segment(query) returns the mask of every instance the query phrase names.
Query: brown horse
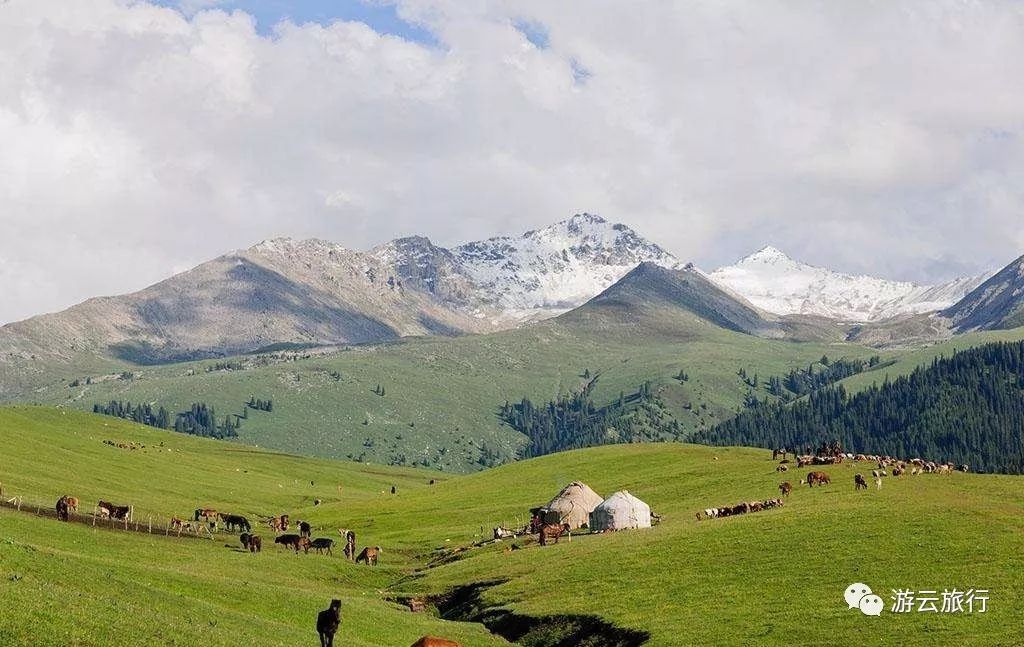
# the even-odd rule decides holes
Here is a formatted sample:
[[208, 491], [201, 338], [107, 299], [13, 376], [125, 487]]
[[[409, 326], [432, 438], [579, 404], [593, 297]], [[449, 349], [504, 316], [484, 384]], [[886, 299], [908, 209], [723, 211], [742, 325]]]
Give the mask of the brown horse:
[[422, 637], [414, 643], [411, 647], [463, 647], [460, 643], [453, 641], [428, 635]]
[[69, 511], [74, 512], [78, 511], [79, 502], [78, 498], [66, 495], [65, 497], [67, 505]]
[[779, 486], [780, 493], [784, 496], [789, 496], [793, 488], [791, 484], [787, 481], [788, 482], [782, 482]]
[[821, 485], [830, 484], [830, 478], [827, 473], [819, 471], [808, 472], [806, 480], [807, 484], [812, 487], [816, 484]]
[[567, 523], [561, 524], [546, 524], [541, 527], [539, 535], [539, 542], [541, 546], [547, 545], [549, 539], [554, 539], [554, 543], [559, 543], [559, 539], [564, 534], [568, 536], [571, 542], [571, 526]]
[[356, 558], [355, 563], [365, 562], [369, 566], [374, 566], [378, 564], [379, 555], [383, 550], [377, 545], [376, 547], [365, 547]]

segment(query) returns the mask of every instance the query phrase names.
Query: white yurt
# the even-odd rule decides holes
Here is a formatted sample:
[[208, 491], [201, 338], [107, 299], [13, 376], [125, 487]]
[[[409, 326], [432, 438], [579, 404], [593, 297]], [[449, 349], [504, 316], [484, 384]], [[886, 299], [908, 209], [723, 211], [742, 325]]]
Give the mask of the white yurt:
[[574, 481], [562, 489], [548, 504], [539, 509], [543, 523], [568, 523], [573, 530], [588, 524], [590, 512], [602, 502], [602, 497], [584, 483], [578, 481]]
[[630, 528], [646, 528], [651, 527], [651, 511], [650, 506], [627, 491], [617, 491], [601, 503], [590, 513], [589, 527], [592, 532], [599, 532], [607, 530], [620, 530]]

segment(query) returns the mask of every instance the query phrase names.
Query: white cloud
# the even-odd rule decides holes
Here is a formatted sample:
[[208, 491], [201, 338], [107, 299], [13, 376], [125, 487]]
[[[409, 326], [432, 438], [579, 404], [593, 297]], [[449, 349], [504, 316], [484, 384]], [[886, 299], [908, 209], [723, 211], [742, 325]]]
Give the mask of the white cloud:
[[[1022, 115], [1024, 111], [1024, 9], [1013, 3], [595, 2], [585, 8], [544, 1], [402, 0], [398, 13], [436, 34], [436, 48], [381, 35], [359, 23], [280, 25], [263, 37], [248, 14], [207, 9], [210, 0], [192, 1], [186, 14], [127, 0], [9, 0], [0, 5], [0, 276], [5, 286], [0, 322], [64, 306], [96, 294], [136, 289], [199, 260], [275, 235], [320, 236], [360, 249], [398, 235], [424, 233], [443, 243], [532, 228], [585, 209], [628, 223], [677, 254], [711, 267], [769, 242], [811, 262], [914, 280], [1004, 262], [1024, 251]], [[546, 33], [546, 46], [536, 47], [516, 25]]]

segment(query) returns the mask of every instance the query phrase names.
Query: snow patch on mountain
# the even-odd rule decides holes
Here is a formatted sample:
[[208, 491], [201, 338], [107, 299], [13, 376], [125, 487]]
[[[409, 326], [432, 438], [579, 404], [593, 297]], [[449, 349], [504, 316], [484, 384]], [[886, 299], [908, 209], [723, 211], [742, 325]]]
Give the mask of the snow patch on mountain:
[[646, 240], [624, 225], [610, 223], [598, 216], [590, 214], [578, 214], [567, 220], [515, 237], [504, 236], [462, 245], [453, 250], [463, 268], [490, 302], [501, 309], [520, 317], [535, 315], [541, 310], [553, 314], [580, 305], [613, 284], [642, 262], [648, 261], [669, 267], [678, 266], [678, 260], [660, 247]]
[[780, 315], [795, 314], [816, 315], [840, 320], [861, 322], [876, 321], [904, 314], [916, 314], [939, 310], [953, 304], [984, 281], [989, 275], [959, 278], [939, 285], [921, 285], [909, 282], [894, 281], [865, 275], [850, 275], [796, 261], [775, 247], [766, 247], [734, 264], [711, 272], [712, 279], [734, 291], [764, 310]]

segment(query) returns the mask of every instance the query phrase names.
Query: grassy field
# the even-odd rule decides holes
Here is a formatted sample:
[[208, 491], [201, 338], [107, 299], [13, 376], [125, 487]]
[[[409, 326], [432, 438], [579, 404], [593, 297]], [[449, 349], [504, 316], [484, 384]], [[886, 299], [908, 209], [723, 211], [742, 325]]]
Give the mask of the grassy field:
[[[293, 361], [266, 362], [252, 357], [229, 360], [242, 362], [243, 370], [206, 372], [216, 361], [132, 368], [134, 379], [99, 379], [66, 367], [49, 382], [19, 399], [86, 410], [113, 399], [166, 406], [172, 412], [185, 410], [195, 401], [213, 404], [219, 416], [241, 412], [250, 397], [274, 400], [273, 413], [250, 410], [239, 431], [241, 443], [316, 456], [357, 459], [388, 464], [427, 466], [454, 472], [474, 471], [483, 443], [506, 459], [515, 455], [525, 438], [498, 420], [498, 409], [506, 400], [544, 402], [582, 386], [584, 372], [601, 373], [594, 396], [597, 402], [610, 402], [622, 392], [632, 393], [650, 379], [684, 432], [715, 423], [733, 414], [749, 389], [736, 373], [741, 369], [766, 379], [822, 357], [866, 357], [877, 351], [854, 345], [767, 340], [727, 331], [700, 320], [676, 321], [652, 334], [650, 325], [623, 323], [612, 331], [550, 322], [500, 334], [452, 339], [416, 339], [382, 346], [364, 347]], [[672, 378], [683, 369], [691, 378], [684, 384]], [[384, 398], [374, 393], [378, 384], [386, 390]]]
[[[477, 625], [443, 621], [428, 613], [414, 614], [387, 600], [396, 596], [440, 593], [465, 584], [502, 580], [483, 594], [485, 601], [531, 618], [576, 613], [651, 633], [650, 645], [735, 644], [820, 645], [845, 644], [1022, 645], [1018, 627], [1024, 615], [1021, 538], [1024, 531], [1024, 482], [1021, 478], [970, 474], [928, 475], [887, 480], [881, 490], [853, 491], [852, 475], [871, 466], [829, 466], [833, 485], [812, 490], [798, 487], [783, 508], [726, 519], [695, 521], [695, 510], [774, 496], [782, 476], [795, 483], [806, 469], [779, 475], [765, 450], [665, 444], [612, 446], [553, 455], [465, 476], [287, 456], [153, 430], [101, 417], [45, 408], [0, 408], [0, 476], [5, 492], [48, 502], [69, 491], [90, 507], [97, 497], [136, 505], [136, 516], [162, 518], [207, 504], [250, 515], [287, 513], [310, 520], [326, 536], [339, 526], [354, 528], [361, 542], [384, 546], [383, 564], [376, 569], [349, 565], [339, 558], [287, 554], [271, 544], [255, 557], [226, 547], [234, 539], [188, 540], [93, 529], [0, 508], [0, 645], [208, 644], [315, 645], [311, 618], [332, 596], [344, 599], [343, 645], [404, 645], [426, 631], [452, 637], [468, 645], [503, 644]], [[470, 546], [497, 524], [524, 522], [527, 508], [544, 502], [571, 479], [583, 479], [603, 495], [626, 488], [649, 503], [665, 520], [653, 529], [581, 537], [545, 549], [519, 539], [522, 550], [507, 552], [508, 542], [457, 552], [457, 560], [428, 569], [424, 565], [439, 554]], [[988, 612], [970, 614], [892, 613], [888, 607], [891, 589], [935, 590], [988, 588]], [[879, 618], [846, 609], [842, 591], [853, 581], [868, 583], [888, 604]], [[121, 450], [101, 443], [105, 439], [146, 443], [145, 450]]]

